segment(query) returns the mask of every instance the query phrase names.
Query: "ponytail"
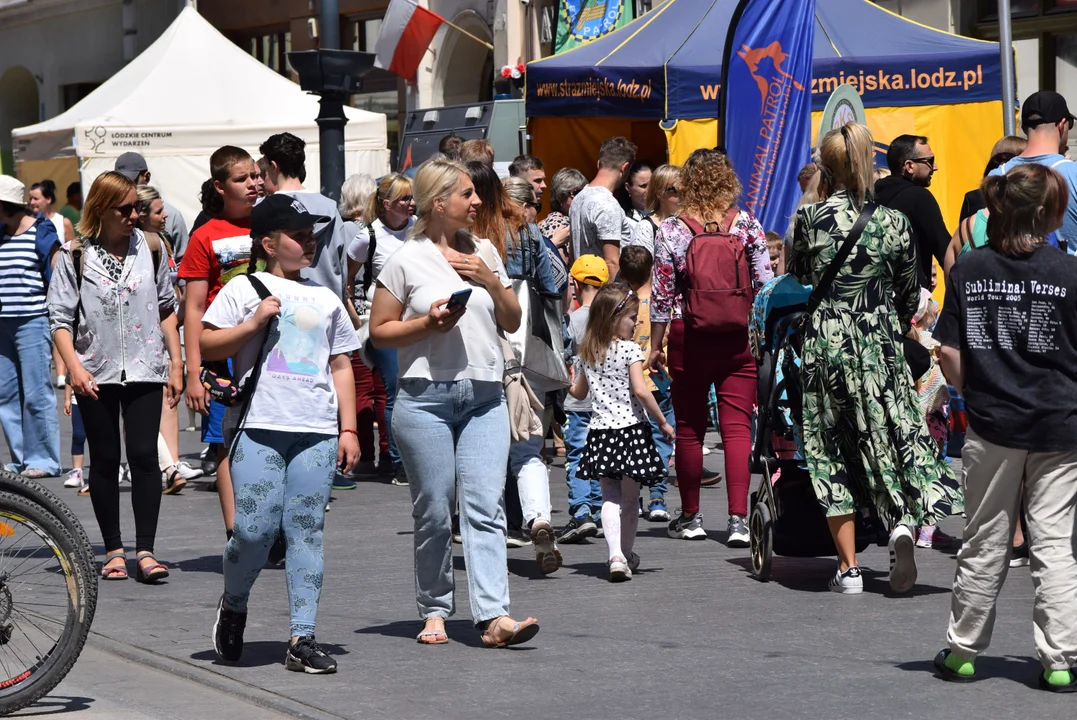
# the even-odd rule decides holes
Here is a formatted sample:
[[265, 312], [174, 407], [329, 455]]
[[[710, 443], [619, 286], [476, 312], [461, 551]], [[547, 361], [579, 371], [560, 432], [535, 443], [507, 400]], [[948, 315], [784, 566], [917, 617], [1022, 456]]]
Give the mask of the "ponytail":
[[217, 190], [213, 178], [209, 178], [201, 185], [200, 200], [202, 209], [210, 218], [217, 218], [223, 213], [224, 207], [224, 202], [223, 198]]
[[1061, 225], [1068, 202], [1068, 187], [1065, 181], [1055, 170], [1033, 163], [1018, 166], [1005, 175], [989, 176], [983, 180], [981, 189], [988, 211], [987, 232], [990, 246], [1003, 256], [1022, 256], [1032, 252], [1036, 244]]

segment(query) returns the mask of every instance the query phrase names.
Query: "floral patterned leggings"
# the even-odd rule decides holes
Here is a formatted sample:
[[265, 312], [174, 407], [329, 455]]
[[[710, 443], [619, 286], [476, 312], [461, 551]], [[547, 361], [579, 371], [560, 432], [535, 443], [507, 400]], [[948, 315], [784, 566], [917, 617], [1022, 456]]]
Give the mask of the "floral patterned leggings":
[[250, 591], [267, 559], [269, 551], [282, 528], [287, 542], [286, 575], [290, 606], [291, 636], [313, 635], [323, 576], [323, 532], [325, 512], [336, 470], [337, 437], [323, 434], [285, 432], [253, 429], [243, 431], [236, 443], [231, 465], [235, 502], [234, 534], [226, 546], [223, 565], [225, 590], [224, 603], [231, 610], [245, 612]]

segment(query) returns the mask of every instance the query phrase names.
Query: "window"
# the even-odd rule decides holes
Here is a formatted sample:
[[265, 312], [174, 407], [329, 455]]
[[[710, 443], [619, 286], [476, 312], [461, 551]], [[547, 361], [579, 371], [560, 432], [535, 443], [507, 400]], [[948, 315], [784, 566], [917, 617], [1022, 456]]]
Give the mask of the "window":
[[252, 56], [274, 71], [290, 78], [290, 69], [287, 64], [286, 53], [291, 50], [291, 35], [290, 31], [262, 33], [255, 31], [256, 34], [248, 35], [244, 41], [239, 42], [240, 46], [247, 50]]
[[[394, 168], [396, 154], [399, 148], [400, 140], [401, 121], [406, 111], [405, 80], [385, 70], [373, 67], [362, 79], [362, 92], [351, 96], [350, 105], [359, 109], [386, 114], [387, 123], [387, 142]], [[382, 25], [382, 13], [352, 16], [345, 19], [341, 33], [341, 46], [356, 51], [374, 53], [377, 37]]]
[[100, 83], [74, 83], [60, 86], [62, 111], [66, 111], [82, 100], [100, 85]]

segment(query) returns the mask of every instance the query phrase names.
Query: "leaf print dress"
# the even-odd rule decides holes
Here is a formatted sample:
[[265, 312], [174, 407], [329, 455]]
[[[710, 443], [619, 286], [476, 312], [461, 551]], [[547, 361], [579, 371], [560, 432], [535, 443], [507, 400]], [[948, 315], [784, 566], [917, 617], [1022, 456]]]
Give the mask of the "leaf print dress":
[[[899, 211], [878, 207], [827, 294], [805, 327], [801, 370], [804, 394], [804, 439], [806, 460], [816, 495], [828, 517], [853, 513], [857, 508], [873, 505], [887, 523], [908, 525], [929, 524], [962, 510], [962, 495], [949, 465], [941, 457], [927, 429], [899, 338], [907, 330], [918, 307], [920, 293], [908, 219]], [[831, 262], [860, 213], [844, 190], [823, 202], [802, 207], [796, 214], [789, 270], [800, 282], [814, 285]]]

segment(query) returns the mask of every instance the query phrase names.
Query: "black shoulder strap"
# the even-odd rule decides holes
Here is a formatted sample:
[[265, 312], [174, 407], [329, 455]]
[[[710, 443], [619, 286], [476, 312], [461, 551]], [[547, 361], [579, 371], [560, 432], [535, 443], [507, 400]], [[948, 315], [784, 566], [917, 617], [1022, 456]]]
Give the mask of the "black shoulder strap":
[[252, 274], [248, 274], [246, 277], [258, 295], [261, 300], [265, 300], [267, 298], [272, 296], [272, 294], [261, 280], [260, 280]]
[[369, 243], [368, 256], [363, 269], [363, 278], [362, 285], [364, 298], [367, 295], [369, 288], [373, 281], [373, 264], [376, 248], [376, 234], [372, 225], [370, 223], [367, 227], [369, 235]]
[[807, 314], [811, 315], [817, 308], [823, 298], [828, 292], [839, 271], [840, 271], [852, 249], [858, 241], [878, 205], [870, 201], [864, 207], [855, 223], [836, 254], [826, 269], [822, 277], [814, 288], [809, 298], [807, 306]]
[[76, 283], [76, 289], [78, 297], [73, 319], [72, 334], [72, 342], [76, 341], [81, 317], [82, 309], [81, 289], [84, 273], [84, 245], [80, 238], [72, 243], [76, 246], [71, 249], [71, 255]]
[[[276, 319], [274, 317], [266, 326], [256, 361], [248, 378], [241, 389], [243, 397], [239, 418], [229, 446], [229, 458], [231, 462], [239, 435], [243, 430], [263, 364], [266, 346]], [[272, 295], [264, 283], [252, 274], [247, 274], [247, 278], [261, 300], [264, 300]]]

